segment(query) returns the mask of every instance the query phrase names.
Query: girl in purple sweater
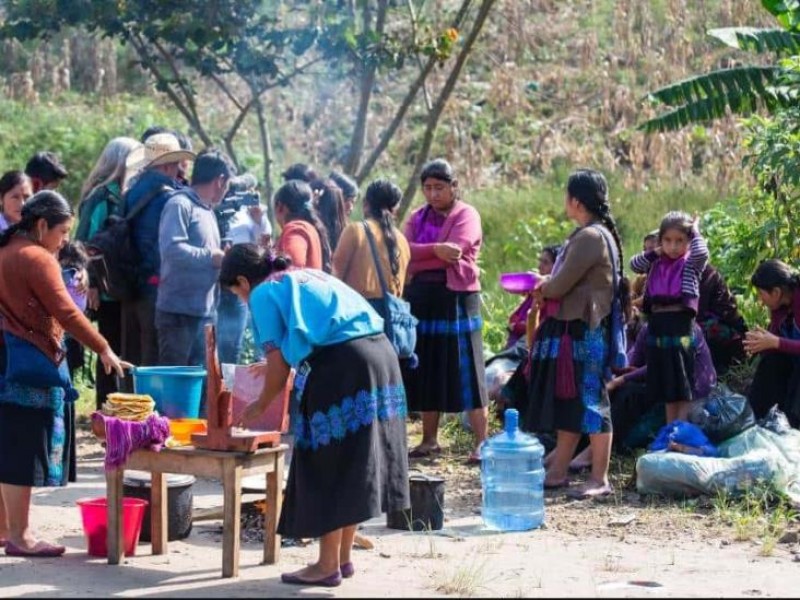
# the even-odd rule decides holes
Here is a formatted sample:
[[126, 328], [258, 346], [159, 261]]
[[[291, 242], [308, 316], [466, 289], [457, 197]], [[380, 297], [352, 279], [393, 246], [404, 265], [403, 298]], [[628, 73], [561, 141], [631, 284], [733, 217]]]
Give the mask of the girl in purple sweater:
[[747, 332], [744, 343], [745, 350], [750, 354], [758, 354], [760, 358], [748, 396], [756, 417], [761, 419], [775, 403], [787, 416], [792, 427], [800, 428], [800, 276], [782, 261], [772, 259], [764, 261], [758, 266], [751, 279], [751, 283], [757, 290], [759, 299], [770, 311], [770, 323], [767, 331], [759, 326]]
[[633, 272], [647, 274], [643, 311], [648, 316], [647, 355], [647, 393], [654, 401], [666, 403], [666, 423], [687, 419], [690, 403], [694, 398], [692, 388], [694, 377], [694, 349], [697, 343], [694, 324], [698, 305], [700, 276], [708, 260], [708, 249], [697, 227], [697, 219], [678, 211], [665, 214], [659, 228], [658, 246], [653, 250], [641, 253], [630, 259]]

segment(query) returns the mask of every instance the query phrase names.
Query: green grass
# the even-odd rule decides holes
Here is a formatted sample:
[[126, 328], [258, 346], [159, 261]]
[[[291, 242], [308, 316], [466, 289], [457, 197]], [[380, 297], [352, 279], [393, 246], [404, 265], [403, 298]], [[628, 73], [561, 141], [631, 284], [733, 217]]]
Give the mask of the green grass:
[[732, 527], [735, 541], [757, 540], [761, 545], [761, 555], [770, 556], [781, 538], [790, 526], [798, 524], [798, 516], [789, 499], [769, 482], [759, 482], [743, 493], [735, 496], [722, 491], [712, 501], [715, 517], [724, 524]]

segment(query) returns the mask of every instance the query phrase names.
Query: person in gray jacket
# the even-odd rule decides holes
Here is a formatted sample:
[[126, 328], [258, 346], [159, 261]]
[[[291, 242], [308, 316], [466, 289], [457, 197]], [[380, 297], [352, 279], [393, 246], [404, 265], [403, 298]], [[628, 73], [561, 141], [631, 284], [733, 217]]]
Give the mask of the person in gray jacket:
[[163, 209], [159, 227], [159, 247], [161, 258], [161, 269], [156, 306], [156, 326], [158, 334], [159, 364], [173, 366], [203, 365], [205, 359], [204, 326], [214, 321], [219, 298], [218, 277], [223, 255], [218, 224], [214, 209], [226, 194], [230, 179], [235, 173], [235, 169], [226, 155], [214, 149], [207, 149], [199, 154], [195, 160], [190, 185], [173, 193]]

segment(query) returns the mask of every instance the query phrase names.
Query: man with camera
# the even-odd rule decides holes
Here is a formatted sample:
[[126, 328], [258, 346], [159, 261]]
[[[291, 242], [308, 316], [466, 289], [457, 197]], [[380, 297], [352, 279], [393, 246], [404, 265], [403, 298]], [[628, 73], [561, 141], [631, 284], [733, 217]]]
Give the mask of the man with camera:
[[[257, 190], [258, 183], [255, 177], [249, 174], [244, 174], [231, 180], [228, 193], [216, 210], [222, 238], [223, 247], [244, 243], [251, 243], [265, 247], [270, 246], [272, 227], [260, 202], [260, 196]], [[222, 363], [239, 364], [244, 338], [244, 334], [249, 318], [248, 306], [227, 289], [222, 289], [217, 314], [217, 337], [219, 358]], [[257, 358], [260, 354], [259, 349], [255, 348]]]
[[218, 278], [219, 270], [224, 254], [215, 210], [225, 196], [235, 169], [226, 155], [214, 149], [207, 149], [196, 156], [189, 185], [173, 193], [163, 209], [159, 227], [159, 247], [161, 258], [161, 267], [156, 306], [156, 327], [158, 334], [159, 364], [175, 366], [202, 365], [205, 359], [204, 326], [214, 321], [219, 295]]

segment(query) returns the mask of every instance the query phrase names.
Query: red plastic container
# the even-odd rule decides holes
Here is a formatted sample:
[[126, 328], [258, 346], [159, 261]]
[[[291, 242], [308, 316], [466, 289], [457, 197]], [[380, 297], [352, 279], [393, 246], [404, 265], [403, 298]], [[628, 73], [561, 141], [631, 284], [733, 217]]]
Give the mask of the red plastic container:
[[[88, 555], [98, 557], [107, 557], [107, 537], [108, 533], [107, 524], [107, 502], [106, 497], [100, 498], [88, 498], [76, 500], [81, 513], [85, 537], [88, 544]], [[124, 497], [122, 510], [124, 550], [125, 556], [134, 556], [141, 532], [143, 518], [148, 502], [144, 499]]]

